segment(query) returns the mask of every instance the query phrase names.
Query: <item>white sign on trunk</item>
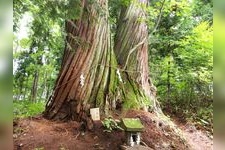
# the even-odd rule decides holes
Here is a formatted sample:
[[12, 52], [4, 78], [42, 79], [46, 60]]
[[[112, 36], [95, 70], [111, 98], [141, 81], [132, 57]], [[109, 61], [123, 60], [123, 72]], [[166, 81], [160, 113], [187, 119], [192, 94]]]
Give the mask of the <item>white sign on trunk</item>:
[[91, 116], [94, 121], [100, 120], [100, 117], [99, 108], [91, 108], [90, 111]]

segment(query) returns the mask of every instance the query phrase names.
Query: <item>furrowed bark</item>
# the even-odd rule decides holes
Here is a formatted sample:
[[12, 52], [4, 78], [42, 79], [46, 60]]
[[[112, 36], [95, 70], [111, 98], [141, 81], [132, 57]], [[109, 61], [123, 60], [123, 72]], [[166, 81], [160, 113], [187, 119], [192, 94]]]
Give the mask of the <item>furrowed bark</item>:
[[[140, 21], [139, 17], [145, 18], [145, 13], [142, 7], [132, 4], [122, 11], [115, 40], [115, 45], [113, 49], [110, 43], [110, 31], [108, 21], [108, 11], [107, 0], [96, 0], [94, 4], [89, 1], [82, 0], [82, 7], [83, 11], [79, 20], [66, 20], [66, 28], [67, 36], [62, 65], [53, 92], [46, 105], [44, 116], [49, 119], [60, 120], [66, 120], [70, 119], [79, 121], [90, 122], [89, 108], [98, 107], [100, 108], [101, 115], [107, 115], [110, 111], [114, 112], [115, 109], [132, 108], [138, 108], [145, 107], [149, 103], [155, 103], [155, 90], [148, 75], [148, 53], [147, 55], [148, 40], [147, 25], [142, 21]], [[138, 2], [146, 6], [146, 2], [142, 0], [142, 2]], [[91, 122], [88, 127], [92, 127]], [[98, 7], [101, 7], [100, 12]]]
[[83, 11], [79, 20], [66, 20], [66, 30], [67, 34], [66, 41], [66, 47], [64, 51], [63, 61], [61, 70], [58, 77], [53, 93], [48, 102], [44, 114], [45, 117], [51, 119], [67, 120], [68, 119], [87, 120], [89, 108], [94, 107], [100, 107], [101, 112], [104, 112], [106, 96], [109, 91], [107, 86], [109, 85], [108, 81], [110, 76], [109, 74], [111, 69], [110, 65], [111, 57], [113, 57], [112, 49], [110, 47], [109, 31], [108, 18], [108, 8], [106, 0], [97, 0], [96, 3], [101, 7], [103, 11], [99, 12], [94, 4], [84, 0], [82, 2]]
[[146, 14], [145, 10], [147, 5], [147, 0], [134, 0], [127, 6], [121, 10], [121, 12], [116, 34], [115, 39], [115, 45], [114, 49], [118, 63], [123, 70], [127, 77], [126, 78], [130, 84], [131, 90], [125, 91], [126, 95], [132, 95], [132, 92], [136, 97], [136, 103], [142, 105], [139, 107], [143, 107], [147, 106], [143, 103], [143, 97], [148, 102], [155, 111], [161, 111], [156, 104], [156, 89], [153, 84], [149, 76], [148, 57], [148, 31], [146, 21]]

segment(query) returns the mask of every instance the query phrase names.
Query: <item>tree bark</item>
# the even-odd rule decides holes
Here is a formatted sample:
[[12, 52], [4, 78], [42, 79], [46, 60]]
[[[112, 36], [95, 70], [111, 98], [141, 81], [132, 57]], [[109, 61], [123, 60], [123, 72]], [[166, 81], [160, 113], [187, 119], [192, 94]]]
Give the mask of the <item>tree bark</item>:
[[[110, 46], [108, 16], [108, 5], [106, 0], [98, 0], [94, 3], [84, 0], [82, 0], [82, 12], [79, 20], [67, 20], [65, 24], [67, 33], [66, 42], [66, 46], [63, 58], [62, 67], [55, 85], [54, 91], [47, 104], [44, 116], [50, 119], [61, 119], [59, 120], [75, 119], [79, 121], [86, 120], [90, 117], [88, 112], [90, 107], [99, 107], [102, 112], [106, 106], [106, 98], [109, 91], [110, 80], [112, 72], [112, 67], [109, 67], [113, 60], [113, 52]], [[97, 4], [100, 8], [95, 7]]]
[[[155, 94], [155, 89], [151, 89], [152, 84], [148, 75], [147, 37], [148, 37], [146, 24], [138, 21], [137, 15], [145, 16], [144, 12], [139, 6], [136, 13], [133, 9], [133, 5], [127, 8], [121, 15], [121, 21], [118, 27], [118, 30], [115, 42], [115, 50], [112, 49], [110, 38], [110, 31], [108, 21], [108, 4], [107, 0], [97, 0], [93, 3], [83, 0], [81, 2], [82, 12], [79, 20], [66, 20], [66, 30], [67, 34], [66, 41], [66, 45], [60, 72], [54, 88], [53, 92], [46, 105], [44, 116], [49, 119], [60, 120], [66, 120], [70, 119], [79, 121], [90, 122], [90, 118], [89, 109], [95, 107], [100, 107], [100, 114], [107, 114], [111, 111], [121, 108], [140, 108], [146, 106], [146, 103], [153, 101]], [[129, 20], [125, 23], [121, 22], [126, 15]], [[131, 23], [131, 26], [127, 25], [126, 23]], [[91, 122], [88, 127], [91, 128]]]
[[[148, 57], [148, 31], [146, 21], [147, 17], [146, 10], [148, 4], [147, 0], [135, 0], [130, 2], [130, 6], [125, 6], [125, 8], [121, 9], [121, 12], [117, 30], [115, 38], [115, 45], [114, 49], [118, 63], [122, 69], [123, 68], [124, 72], [127, 76], [129, 82], [133, 81], [132, 85], [133, 89], [139, 89], [134, 91], [138, 104], [143, 103], [143, 97], [145, 102], [149, 103], [155, 111], [160, 111], [159, 106], [156, 106], [156, 89], [151, 80], [149, 76]], [[126, 92], [131, 94], [132, 90]], [[144, 107], [147, 105], [143, 105]]]

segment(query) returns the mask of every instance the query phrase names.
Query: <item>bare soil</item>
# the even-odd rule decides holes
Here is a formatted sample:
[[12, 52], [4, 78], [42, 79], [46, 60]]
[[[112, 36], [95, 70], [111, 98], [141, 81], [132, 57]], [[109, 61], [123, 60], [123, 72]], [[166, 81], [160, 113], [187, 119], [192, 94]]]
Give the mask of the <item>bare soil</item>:
[[213, 150], [213, 139], [212, 135], [208, 134], [206, 131], [198, 129], [194, 124], [188, 123], [184, 124], [178, 123], [179, 124], [179, 128], [182, 130], [183, 134], [186, 139], [186, 140], [189, 144], [191, 149], [196, 150]]
[[[121, 145], [125, 145], [125, 136], [124, 131], [117, 130], [110, 133], [102, 131], [104, 130], [101, 121], [95, 122], [95, 126], [93, 131], [88, 131], [83, 135], [80, 130], [80, 125], [77, 121], [62, 122], [58, 122], [47, 120], [40, 115], [34, 117], [22, 119], [14, 121], [14, 132], [13, 136], [14, 142], [14, 150], [114, 150], [121, 149]], [[192, 136], [196, 136], [195, 133], [197, 132], [191, 132], [181, 125], [181, 130], [185, 133], [184, 135], [187, 140], [185, 140], [179, 135], [173, 131], [170, 127], [165, 125], [157, 118], [155, 114], [150, 113], [141, 111], [129, 111], [122, 114], [113, 116], [118, 119], [122, 117], [139, 117], [145, 127], [145, 128], [141, 136], [142, 145], [146, 145], [145, 146], [155, 150], [186, 150], [198, 148], [192, 145], [198, 145], [204, 150], [208, 150], [212, 149], [212, 140], [208, 139], [204, 139], [206, 137], [204, 134], [200, 135], [204, 138], [199, 138], [191, 140]], [[202, 142], [202, 139], [203, 143], [199, 145], [198, 142]]]

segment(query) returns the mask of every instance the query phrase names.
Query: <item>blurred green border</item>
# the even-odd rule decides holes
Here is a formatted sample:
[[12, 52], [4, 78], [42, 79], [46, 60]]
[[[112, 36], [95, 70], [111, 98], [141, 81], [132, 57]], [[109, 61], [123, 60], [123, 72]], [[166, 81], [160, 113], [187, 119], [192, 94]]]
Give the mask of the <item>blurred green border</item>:
[[224, 148], [225, 144], [224, 139], [225, 141], [225, 129], [224, 131], [225, 123], [225, 116], [224, 118], [225, 110], [224, 108], [225, 104], [225, 1], [214, 0], [214, 52], [214, 72], [213, 70], [214, 78], [214, 149], [219, 149], [217, 150]]

